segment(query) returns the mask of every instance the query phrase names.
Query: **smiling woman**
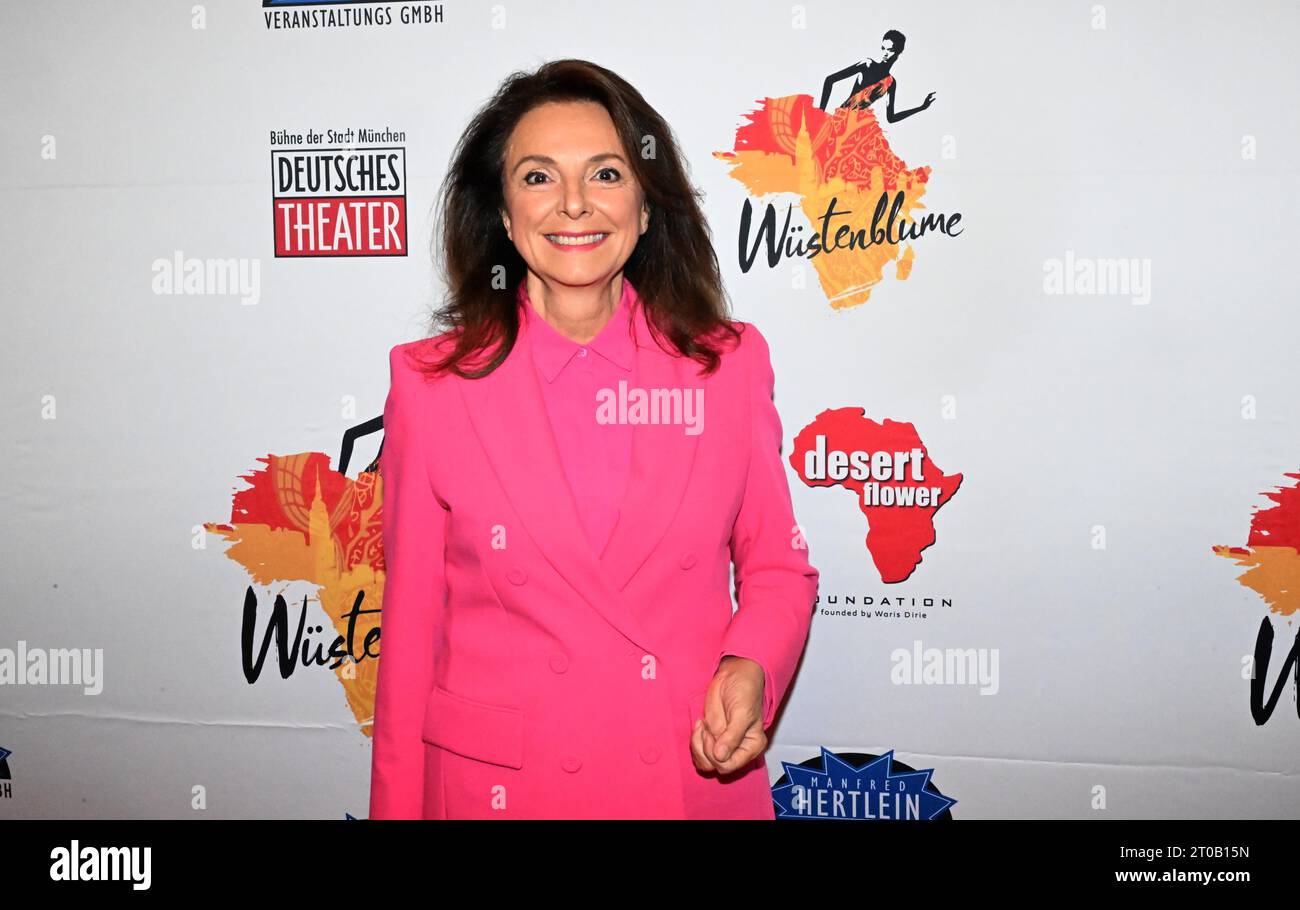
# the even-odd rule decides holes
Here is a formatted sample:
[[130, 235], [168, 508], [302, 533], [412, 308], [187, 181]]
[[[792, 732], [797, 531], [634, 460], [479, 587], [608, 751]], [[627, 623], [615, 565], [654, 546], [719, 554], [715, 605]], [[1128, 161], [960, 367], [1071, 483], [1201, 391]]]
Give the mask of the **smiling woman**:
[[[580, 336], [595, 329], [613, 312], [621, 275], [635, 283], [654, 332], [686, 356], [696, 359], [710, 372], [718, 368], [721, 341], [735, 342], [739, 335], [730, 323], [719, 269], [708, 228], [671, 128], [633, 86], [611, 71], [583, 60], [558, 60], [531, 72], [513, 73], [469, 123], [455, 149], [438, 200], [435, 266], [447, 283], [446, 300], [430, 321], [431, 332], [454, 331], [451, 353], [428, 366], [434, 373], [451, 372], [467, 378], [492, 372], [508, 355], [518, 333], [517, 292], [522, 281], [537, 310]], [[558, 288], [575, 304], [571, 312], [551, 307]]]
[[[527, 294], [543, 318], [566, 336], [585, 343], [608, 321], [617, 299], [609, 300], [611, 287], [599, 280], [614, 273], [628, 260], [648, 225], [649, 215], [638, 180], [620, 150], [620, 138], [606, 109], [594, 101], [545, 102], [529, 111], [516, 125], [507, 147], [503, 221], [507, 235], [530, 266]], [[544, 149], [563, 150], [559, 158], [536, 150]], [[564, 288], [562, 295], [552, 293], [557, 285]], [[563, 306], [551, 305], [561, 295]]]
[[[804, 644], [819, 582], [792, 514], [769, 348], [756, 327], [728, 319], [715, 252], [670, 129], [638, 92], [618, 75], [586, 61], [564, 60], [511, 76], [470, 123], [455, 152], [442, 190], [439, 253], [448, 291], [430, 338], [393, 347], [381, 466], [385, 568], [371, 791], [371, 818], [774, 818], [763, 751]], [[691, 406], [672, 411], [646, 412], [645, 396]], [[732, 562], [739, 604], [734, 613], [726, 587]]]

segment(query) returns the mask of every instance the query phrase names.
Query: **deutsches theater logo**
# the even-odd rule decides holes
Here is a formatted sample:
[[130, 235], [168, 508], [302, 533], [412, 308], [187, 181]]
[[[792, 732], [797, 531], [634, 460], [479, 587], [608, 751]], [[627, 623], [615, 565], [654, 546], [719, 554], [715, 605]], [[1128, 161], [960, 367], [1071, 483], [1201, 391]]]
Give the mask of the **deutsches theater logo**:
[[404, 131], [347, 128], [322, 133], [309, 129], [304, 134], [281, 130], [271, 131], [272, 204], [275, 257], [407, 256], [406, 181]]

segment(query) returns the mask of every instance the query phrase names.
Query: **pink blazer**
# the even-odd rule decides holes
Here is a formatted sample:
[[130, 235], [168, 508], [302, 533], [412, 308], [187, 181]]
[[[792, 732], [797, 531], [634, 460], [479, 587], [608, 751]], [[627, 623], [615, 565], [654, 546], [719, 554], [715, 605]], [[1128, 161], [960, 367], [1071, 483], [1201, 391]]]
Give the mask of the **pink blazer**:
[[[393, 347], [381, 466], [386, 572], [374, 723], [370, 818], [774, 818], [764, 757], [725, 778], [699, 773], [691, 760], [689, 738], [710, 681], [725, 653], [753, 658], [765, 668], [764, 727], [770, 725], [794, 675], [806, 638], [820, 577], [797, 530], [781, 454], [782, 428], [773, 400], [774, 378], [767, 341], [751, 323], [709, 378], [698, 377], [698, 362], [663, 352], [651, 337], [639, 304], [633, 316], [637, 347], [632, 383], [638, 389], [703, 390], [703, 432], [672, 423], [635, 423], [629, 485], [614, 531], [598, 556], [584, 534], [553, 438], [528, 345], [518, 343], [502, 365], [482, 380], [445, 376], [427, 383], [407, 358], [429, 352], [430, 339]], [[733, 562], [738, 608], [733, 615], [729, 573]]]

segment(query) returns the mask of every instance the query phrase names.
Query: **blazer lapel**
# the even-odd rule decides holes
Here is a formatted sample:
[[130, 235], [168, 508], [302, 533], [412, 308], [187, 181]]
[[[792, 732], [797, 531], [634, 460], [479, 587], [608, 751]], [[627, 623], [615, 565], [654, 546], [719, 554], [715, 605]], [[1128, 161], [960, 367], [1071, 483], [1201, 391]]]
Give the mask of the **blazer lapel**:
[[[700, 435], [689, 435], [682, 424], [634, 423], [632, 434], [631, 468], [628, 485], [614, 528], [600, 557], [610, 583], [620, 592], [662, 540], [684, 496]], [[639, 302], [632, 316], [637, 340], [636, 367], [628, 387], [645, 391], [664, 390], [702, 400], [704, 394], [695, 392], [704, 385], [697, 375], [698, 363], [687, 358], [671, 356], [660, 349], [651, 336]]]
[[[614, 529], [599, 558], [589, 545], [559, 456], [530, 349], [523, 335], [498, 369], [482, 379], [455, 381], [463, 395], [471, 422], [502, 488], [532, 539], [551, 564], [603, 617], [636, 644], [653, 654], [654, 644], [621, 593], [627, 583], [662, 539], [684, 495], [699, 436], [686, 434], [682, 425], [633, 424], [632, 459], [628, 484]], [[652, 339], [639, 301], [633, 310], [636, 362], [629, 388], [679, 389], [686, 396], [702, 386], [695, 361], [668, 355]]]
[[522, 333], [503, 364], [479, 380], [460, 380], [455, 383], [463, 394], [469, 417], [492, 469], [526, 530], [546, 559], [603, 618], [644, 650], [654, 652], [653, 644], [616, 589], [610, 587], [582, 527], [546, 411], [530, 347]]

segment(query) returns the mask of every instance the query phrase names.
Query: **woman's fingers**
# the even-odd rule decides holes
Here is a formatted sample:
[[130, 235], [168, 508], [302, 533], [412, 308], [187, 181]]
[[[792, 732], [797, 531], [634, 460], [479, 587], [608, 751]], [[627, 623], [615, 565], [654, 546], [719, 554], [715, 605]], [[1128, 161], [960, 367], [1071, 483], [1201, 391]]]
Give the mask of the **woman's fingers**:
[[738, 770], [753, 761], [766, 747], [767, 739], [761, 728], [760, 724], [756, 723], [744, 733], [743, 738], [726, 760], [715, 760], [716, 768], [720, 774], [726, 774]]
[[704, 726], [702, 718], [697, 718], [692, 733], [690, 744], [693, 763], [699, 771], [706, 773], [716, 770], [713, 764], [707, 757], [707, 748], [704, 742]]
[[696, 720], [691, 739], [692, 760], [698, 770], [707, 773], [728, 774], [745, 766], [764, 751], [767, 745], [767, 738], [759, 722], [755, 722], [747, 729], [742, 731], [741, 739], [725, 760], [717, 757], [719, 753], [718, 745], [723, 737], [715, 737], [710, 731], [705, 721], [701, 718]]

